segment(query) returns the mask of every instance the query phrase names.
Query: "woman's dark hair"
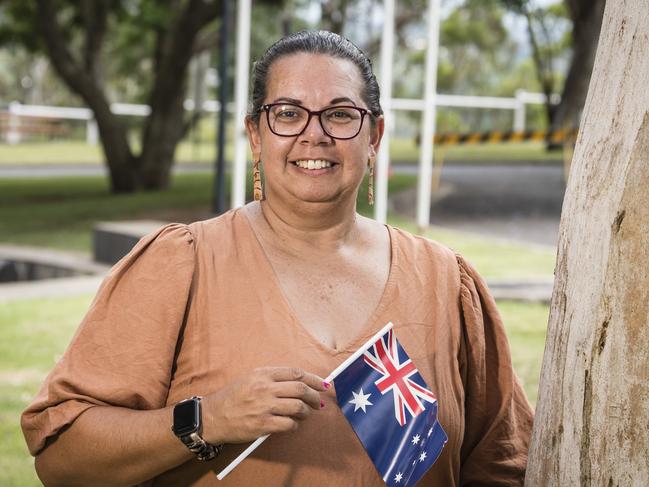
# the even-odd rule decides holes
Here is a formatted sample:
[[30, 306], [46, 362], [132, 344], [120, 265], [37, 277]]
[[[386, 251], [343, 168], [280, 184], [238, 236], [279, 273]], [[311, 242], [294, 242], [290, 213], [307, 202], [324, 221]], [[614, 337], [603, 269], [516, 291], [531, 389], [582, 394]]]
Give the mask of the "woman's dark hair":
[[260, 113], [260, 109], [266, 97], [267, 79], [272, 64], [281, 57], [297, 53], [325, 54], [334, 57], [348, 60], [358, 67], [363, 83], [362, 98], [374, 116], [378, 116], [383, 113], [380, 103], [380, 90], [372, 69], [371, 62], [363, 52], [349, 40], [335, 33], [322, 31], [302, 31], [286, 36], [270, 46], [261, 59], [254, 63], [252, 78], [252, 93], [248, 116], [258, 124]]

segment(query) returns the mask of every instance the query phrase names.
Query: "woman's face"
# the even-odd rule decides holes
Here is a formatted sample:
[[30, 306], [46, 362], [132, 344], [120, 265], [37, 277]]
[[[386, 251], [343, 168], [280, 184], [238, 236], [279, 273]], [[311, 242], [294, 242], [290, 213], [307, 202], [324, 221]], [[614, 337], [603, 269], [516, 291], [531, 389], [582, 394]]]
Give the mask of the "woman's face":
[[[304, 131], [299, 135], [284, 137], [274, 134], [269, 127], [266, 112], [261, 112], [258, 126], [251, 121], [246, 121], [253, 157], [262, 161], [264, 172], [264, 190], [267, 198], [281, 199], [289, 203], [304, 202], [339, 202], [349, 199], [355, 199], [370, 158], [375, 160], [383, 130], [383, 117], [379, 118], [373, 126], [369, 115], [365, 115], [360, 132], [356, 137], [346, 140], [335, 139], [324, 133], [317, 116], [312, 116]], [[267, 96], [263, 104], [282, 102], [297, 104], [314, 112], [333, 106], [353, 106], [368, 109], [361, 96], [363, 86], [359, 70], [351, 61], [320, 54], [297, 53], [280, 58], [271, 65], [267, 81]], [[327, 161], [311, 164], [321, 169], [310, 169], [299, 166], [308, 165], [307, 161]]]

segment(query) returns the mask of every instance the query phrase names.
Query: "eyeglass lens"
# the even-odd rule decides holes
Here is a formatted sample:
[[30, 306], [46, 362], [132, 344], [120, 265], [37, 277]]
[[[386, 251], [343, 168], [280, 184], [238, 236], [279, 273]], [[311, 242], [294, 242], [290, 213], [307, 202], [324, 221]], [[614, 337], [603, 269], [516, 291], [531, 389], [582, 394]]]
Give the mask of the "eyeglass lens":
[[[356, 107], [338, 106], [324, 110], [318, 118], [325, 133], [334, 138], [351, 138], [356, 136], [359, 132], [362, 124], [363, 112]], [[306, 127], [309, 122], [309, 111], [303, 107], [289, 104], [279, 104], [269, 107], [268, 114], [269, 124], [272, 131], [278, 135], [285, 136], [294, 136], [300, 134]]]

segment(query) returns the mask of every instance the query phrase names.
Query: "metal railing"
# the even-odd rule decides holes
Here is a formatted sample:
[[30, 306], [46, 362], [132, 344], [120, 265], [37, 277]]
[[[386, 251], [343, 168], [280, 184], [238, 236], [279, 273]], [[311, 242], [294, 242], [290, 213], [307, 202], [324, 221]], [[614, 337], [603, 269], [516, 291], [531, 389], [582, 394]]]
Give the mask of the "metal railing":
[[[33, 118], [57, 120], [77, 120], [86, 122], [86, 142], [92, 146], [98, 144], [98, 129], [91, 110], [87, 108], [47, 106], [41, 105], [25, 105], [18, 102], [11, 102], [6, 110], [0, 112], [5, 114], [2, 133], [5, 142], [11, 144], [19, 144], [23, 139], [23, 133], [21, 129], [21, 118]], [[434, 103], [439, 107], [451, 107], [512, 110], [514, 114], [512, 129], [517, 132], [525, 131], [526, 105], [543, 104], [547, 101], [545, 95], [541, 93], [531, 93], [519, 89], [514, 97], [469, 96], [461, 95], [437, 94]], [[117, 115], [144, 117], [149, 115], [150, 107], [146, 105], [118, 103], [113, 103], [110, 110]], [[415, 99], [392, 98], [390, 105], [390, 110], [409, 111], [423, 111], [425, 107], [425, 100]], [[214, 113], [220, 110], [219, 102], [214, 100], [206, 100], [202, 106], [203, 112]], [[188, 98], [184, 103], [185, 109], [189, 111], [194, 110], [194, 100]], [[560, 95], [553, 95], [551, 99], [552, 103], [559, 103]], [[229, 103], [227, 108], [229, 112], [234, 112], [234, 103]]]

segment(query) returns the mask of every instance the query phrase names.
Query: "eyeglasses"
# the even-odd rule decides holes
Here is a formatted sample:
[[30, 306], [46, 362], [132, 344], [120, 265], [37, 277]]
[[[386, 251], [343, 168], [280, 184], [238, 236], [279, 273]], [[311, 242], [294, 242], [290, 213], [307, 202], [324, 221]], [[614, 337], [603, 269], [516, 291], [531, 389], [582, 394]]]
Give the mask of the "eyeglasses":
[[258, 110], [266, 112], [269, 128], [276, 136], [291, 137], [301, 135], [309, 124], [312, 116], [317, 116], [323, 131], [332, 138], [341, 140], [352, 139], [360, 133], [365, 115], [372, 114], [368, 109], [352, 106], [335, 106], [316, 111], [312, 111], [299, 105], [287, 103], [274, 103], [264, 105]]

